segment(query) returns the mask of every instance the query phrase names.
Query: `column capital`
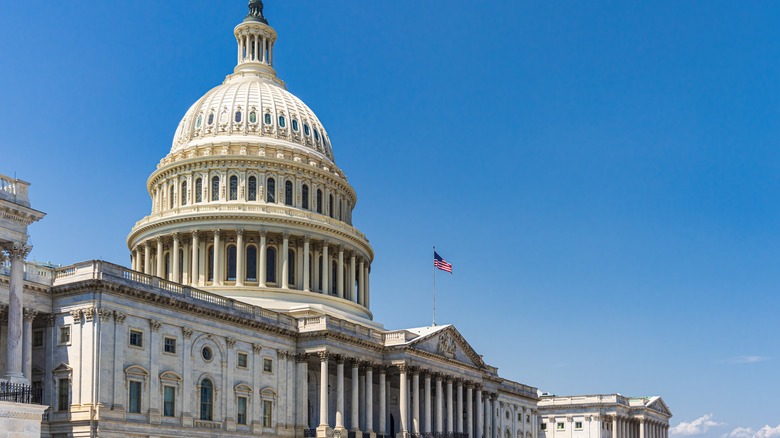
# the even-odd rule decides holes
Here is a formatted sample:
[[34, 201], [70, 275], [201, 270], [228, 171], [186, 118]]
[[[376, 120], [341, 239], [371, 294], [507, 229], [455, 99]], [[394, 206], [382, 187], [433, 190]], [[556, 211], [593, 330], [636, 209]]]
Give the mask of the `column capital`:
[[289, 240], [290, 234], [290, 232], [288, 231], [284, 231], [282, 234], [283, 239], [285, 239]]
[[334, 357], [337, 364], [342, 365], [346, 362], [346, 360], [345, 356], [338, 354], [334, 355]]
[[338, 246], [338, 252], [342, 254], [345, 252], [345, 248], [344, 245], [340, 244]]
[[189, 232], [191, 233], [190, 234], [193, 239], [199, 238], [199, 236], [200, 232], [197, 230], [193, 230]]
[[259, 344], [257, 343], [253, 343], [252, 345], [254, 354], [259, 354], [261, 351], [263, 347]]
[[410, 366], [406, 363], [401, 363], [396, 365], [401, 373], [405, 373], [408, 371], [409, 367]]
[[388, 367], [387, 365], [381, 364], [376, 366], [379, 373], [380, 374], [386, 374]]
[[443, 373], [439, 372], [433, 372], [431, 373], [433, 377], [437, 382], [442, 381], [444, 377]]
[[29, 308], [24, 308], [23, 311], [23, 317], [24, 321], [26, 321], [30, 322], [34, 320], [38, 313], [39, 312], [35, 309]]
[[240, 228], [235, 231], [237, 236], [239, 237], [243, 237], [244, 235], [245, 230], [242, 228]]
[[161, 322], [160, 322], [156, 320], [150, 320], [150, 325], [151, 329], [153, 332], [157, 332], [161, 326], [162, 325]]
[[304, 235], [303, 238], [303, 242], [306, 243], [310, 243], [311, 239], [311, 236], [309, 235]]
[[9, 245], [6, 249], [9, 258], [12, 260], [20, 261], [25, 259], [32, 249], [32, 246], [28, 245], [25, 243], [17, 243], [19, 242]]
[[190, 339], [193, 333], [193, 330], [187, 327], [183, 327], [182, 330], [183, 335], [185, 339]]
[[180, 234], [179, 232], [175, 232], [171, 234], [172, 238], [174, 242], [178, 242], [180, 239]]
[[127, 315], [125, 313], [118, 311], [114, 311], [114, 318], [116, 323], [119, 324], [124, 324]]
[[321, 362], [326, 362], [330, 359], [328, 358], [332, 355], [327, 351], [321, 351], [317, 352], [317, 354], [318, 358], [319, 356]]
[[56, 319], [56, 315], [52, 314], [47, 314], [44, 319], [47, 327], [53, 327], [55, 324]]
[[300, 353], [295, 355], [296, 362], [301, 363], [303, 363], [308, 362], [309, 354], [305, 353]]
[[373, 371], [373, 363], [369, 361], [362, 360], [361, 362], [360, 360], [360, 368], [362, 371], [366, 371], [370, 369]]
[[225, 340], [226, 344], [228, 349], [232, 349], [235, 345], [237, 341], [236, 338], [230, 337], [226, 337]]
[[266, 229], [260, 229], [259, 231], [259, 235], [262, 237], [266, 237], [268, 233]]
[[328, 247], [330, 243], [328, 239], [324, 239], [322, 242], [322, 246], [323, 248], [327, 248]]
[[464, 386], [468, 389], [473, 389], [475, 386], [473, 382], [467, 380], [463, 380], [464, 384]]
[[220, 229], [215, 229], [213, 232], [215, 240], [217, 238], [221, 238], [223, 235], [223, 231]]

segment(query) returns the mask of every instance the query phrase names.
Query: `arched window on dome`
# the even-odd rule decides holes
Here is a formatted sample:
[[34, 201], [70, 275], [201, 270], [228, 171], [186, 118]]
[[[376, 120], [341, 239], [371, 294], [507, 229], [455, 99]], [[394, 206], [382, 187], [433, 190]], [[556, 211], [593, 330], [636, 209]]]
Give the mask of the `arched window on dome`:
[[195, 202], [198, 203], [202, 202], [202, 197], [203, 189], [202, 178], [198, 178], [196, 179], [195, 188]]
[[214, 246], [212, 245], [207, 248], [207, 281], [214, 281]]
[[309, 188], [307, 184], [303, 184], [302, 187], [302, 208], [308, 210], [309, 208]]
[[257, 114], [254, 110], [249, 113], [249, 121], [252, 125], [253, 124], [257, 123]]
[[220, 180], [219, 176], [214, 176], [213, 178], [212, 176], [211, 193], [211, 201], [219, 201]]
[[202, 114], [199, 114], [196, 120], [196, 122], [195, 126], [197, 129], [201, 128], [202, 124]]
[[310, 129], [308, 124], [304, 124], [304, 133], [307, 137], [310, 136]]
[[285, 184], [285, 205], [292, 206], [293, 204], [293, 183], [290, 181], [286, 181]]
[[266, 195], [266, 202], [271, 203], [275, 203], [275, 179], [273, 178], [268, 178], [267, 180]]
[[322, 214], [323, 212], [322, 207], [323, 203], [322, 192], [320, 189], [317, 189], [316, 196], [316, 207], [317, 213]]
[[180, 203], [182, 206], [186, 206], [188, 202], [187, 182], [186, 180], [181, 183], [180, 198]]
[[256, 201], [257, 199], [257, 178], [254, 176], [250, 176], [248, 179], [248, 183], [247, 200], [250, 201]]
[[296, 271], [296, 255], [294, 250], [288, 249], [288, 284], [291, 286], [295, 285]]
[[236, 123], [241, 123], [242, 119], [242, 112], [239, 110], [235, 112], [235, 116], [234, 119]]
[[251, 282], [257, 282], [257, 247], [253, 245], [249, 245], [246, 249], [246, 270], [245, 268], [246, 276], [246, 281]]
[[286, 126], [286, 120], [284, 116], [283, 115], [278, 117], [280, 118], [278, 119], [279, 123], [279, 127], [281, 128], [285, 128]]
[[337, 287], [337, 283], [338, 265], [337, 263], [334, 259], [331, 263], [330, 289], [332, 295], [333, 294], [338, 294]]
[[237, 261], [237, 249], [236, 245], [228, 245], [226, 253], [226, 281], [236, 281]]
[[265, 113], [264, 116], [264, 123], [267, 125], [271, 125], [272, 122], [272, 118], [270, 113]]
[[208, 379], [202, 379], [200, 386], [200, 420], [207, 421], [212, 421], [213, 419], [214, 390], [213, 383]]
[[234, 201], [238, 199], [238, 177], [234, 175], [229, 178], [229, 200]]
[[292, 128], [294, 132], [299, 132], [299, 124], [297, 119], [292, 119]]
[[172, 184], [169, 190], [169, 208], [171, 209], [175, 208], [175, 188]]
[[330, 195], [329, 196], [329, 206], [328, 211], [329, 209], [329, 215], [332, 219], [334, 216], [334, 198], [332, 194]]
[[323, 269], [327, 267], [324, 264], [324, 259], [321, 254], [319, 257], [318, 255], [318, 269], [319, 275], [316, 280], [317, 286], [317, 290], [322, 291], [323, 291], [323, 277], [324, 271]]
[[319, 142], [320, 141], [320, 137], [319, 130], [317, 129], [314, 130], [314, 135], [315, 141]]
[[276, 283], [276, 267], [277, 263], [276, 256], [276, 249], [273, 247], [268, 247], [266, 250], [266, 283]]
[[207, 123], [209, 125], [213, 125], [214, 121], [214, 113], [212, 112], [208, 114]]

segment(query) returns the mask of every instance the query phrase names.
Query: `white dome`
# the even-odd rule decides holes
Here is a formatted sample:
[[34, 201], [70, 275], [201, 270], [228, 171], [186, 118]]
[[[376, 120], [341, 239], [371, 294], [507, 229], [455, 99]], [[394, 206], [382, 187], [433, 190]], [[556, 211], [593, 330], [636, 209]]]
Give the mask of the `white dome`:
[[171, 153], [182, 151], [191, 147], [220, 142], [252, 142], [274, 143], [293, 148], [300, 148], [318, 153], [332, 162], [335, 162], [328, 134], [315, 114], [308, 106], [278, 83], [276, 79], [265, 75], [249, 71], [241, 71], [229, 76], [224, 83], [212, 89], [192, 105], [179, 124], [174, 136]]

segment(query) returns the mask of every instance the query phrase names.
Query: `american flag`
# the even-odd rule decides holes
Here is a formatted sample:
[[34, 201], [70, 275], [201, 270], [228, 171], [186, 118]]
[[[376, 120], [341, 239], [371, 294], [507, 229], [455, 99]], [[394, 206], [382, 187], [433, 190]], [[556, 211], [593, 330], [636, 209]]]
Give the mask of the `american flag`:
[[440, 270], [442, 270], [448, 272], [452, 274], [452, 264], [451, 264], [447, 262], [435, 251], [434, 252], [434, 266]]

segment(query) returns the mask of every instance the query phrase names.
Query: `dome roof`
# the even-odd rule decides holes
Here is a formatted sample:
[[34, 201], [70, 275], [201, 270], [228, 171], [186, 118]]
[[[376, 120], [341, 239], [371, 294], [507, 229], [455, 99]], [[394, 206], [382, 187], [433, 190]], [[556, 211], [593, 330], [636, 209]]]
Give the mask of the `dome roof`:
[[179, 124], [173, 139], [171, 154], [193, 147], [220, 142], [256, 142], [271, 143], [315, 152], [335, 163], [329, 137], [324, 127], [312, 110], [298, 98], [284, 88], [276, 78], [252, 71], [239, 71], [227, 77], [224, 83], [212, 89], [192, 105]]

